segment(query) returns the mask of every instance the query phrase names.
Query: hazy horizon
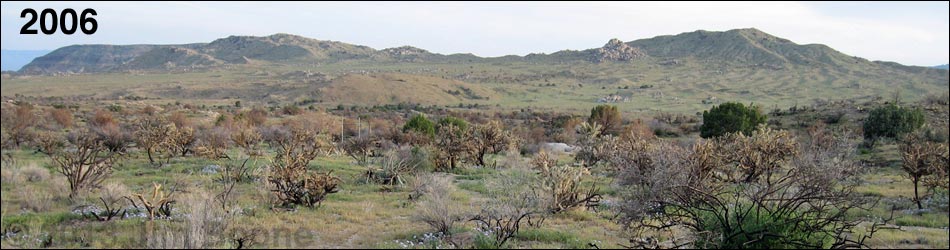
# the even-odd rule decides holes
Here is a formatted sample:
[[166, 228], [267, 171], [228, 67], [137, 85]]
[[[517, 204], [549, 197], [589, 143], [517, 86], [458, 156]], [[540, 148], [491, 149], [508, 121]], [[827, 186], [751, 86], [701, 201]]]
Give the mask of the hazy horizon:
[[[872, 60], [891, 61], [907, 65], [930, 66], [948, 64], [950, 57], [950, 2], [836, 2], [806, 3], [797, 2], [741, 3], [662, 3], [652, 2], [618, 3], [609, 2], [531, 3], [297, 3], [275, 2], [260, 3], [150, 2], [146, 3], [54, 2], [46, 3], [24, 2], [3, 2], [2, 50], [52, 50], [73, 44], [170, 44], [203, 43], [232, 35], [265, 36], [278, 33], [287, 33], [316, 39], [337, 41], [380, 49], [409, 45], [442, 54], [468, 53], [488, 57], [587, 49], [601, 46], [612, 38], [628, 41], [701, 30], [718, 31], [745, 28], [755, 28], [800, 44], [823, 44], [847, 54]], [[19, 29], [26, 21], [18, 16], [23, 8], [83, 9], [92, 7], [98, 11], [99, 30], [93, 35], [19, 35]]]

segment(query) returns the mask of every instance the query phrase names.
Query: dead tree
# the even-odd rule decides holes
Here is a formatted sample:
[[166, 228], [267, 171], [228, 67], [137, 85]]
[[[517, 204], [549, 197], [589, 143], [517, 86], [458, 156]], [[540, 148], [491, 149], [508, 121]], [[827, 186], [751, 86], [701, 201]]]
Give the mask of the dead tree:
[[947, 164], [948, 166], [947, 146], [934, 142], [927, 141], [918, 133], [914, 133], [905, 137], [900, 147], [903, 164], [902, 168], [914, 185], [914, 200], [919, 210], [923, 209], [919, 192], [919, 184], [926, 179], [931, 179], [930, 177], [945, 171]]
[[58, 171], [65, 176], [69, 184], [70, 190], [70, 198], [82, 191], [98, 187], [101, 182], [111, 175], [115, 152], [110, 150], [99, 140], [91, 133], [86, 130], [82, 130], [67, 136], [71, 146], [65, 149], [49, 155], [54, 164], [58, 167]]

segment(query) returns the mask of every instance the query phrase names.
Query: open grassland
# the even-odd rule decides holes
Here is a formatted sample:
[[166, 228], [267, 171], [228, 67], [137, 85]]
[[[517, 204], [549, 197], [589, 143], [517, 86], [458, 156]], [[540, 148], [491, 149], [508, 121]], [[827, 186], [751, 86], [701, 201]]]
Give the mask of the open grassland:
[[[36, 102], [34, 130], [66, 134], [83, 129], [96, 120], [99, 113], [116, 115], [118, 128], [133, 131], [137, 120], [155, 113], [168, 116], [181, 113], [203, 133], [226, 128], [235, 133], [245, 128], [234, 124], [260, 119], [252, 128], [264, 131], [300, 118], [339, 145], [344, 137], [389, 134], [388, 143], [394, 143], [407, 119], [421, 112], [436, 118], [459, 116], [476, 125], [497, 119], [520, 141], [517, 149], [505, 154], [488, 154], [488, 167], [467, 163], [456, 169], [436, 171], [431, 165], [411, 175], [434, 172], [449, 177], [449, 208], [472, 218], [484, 205], [530, 189], [522, 185], [514, 189], [502, 184], [541, 174], [530, 165], [542, 143], [579, 144], [572, 122], [584, 121], [601, 98], [615, 96], [627, 100], [609, 104], [618, 106], [626, 124], [660, 137], [657, 141], [688, 145], [698, 139], [699, 113], [728, 100], [755, 104], [769, 115], [769, 127], [803, 135], [818, 121], [858, 137], [869, 109], [896, 100], [917, 105], [930, 94], [947, 95], [947, 83], [898, 72], [878, 72], [870, 76], [847, 73], [849, 69], [832, 70], [793, 66], [779, 70], [750, 67], [726, 67], [693, 60], [667, 66], [642, 62], [594, 64], [590, 63], [536, 64], [517, 60], [495, 63], [388, 63], [349, 61], [330, 64], [270, 64], [258, 62], [195, 72], [150, 72], [55, 76], [4, 76], [1, 85], [5, 125], [15, 113], [21, 101]], [[151, 164], [138, 142], [118, 159], [105, 183], [127, 187], [120, 195], [151, 192], [154, 183], [175, 191], [172, 216], [149, 220], [142, 211], [122, 198], [118, 204], [132, 212], [109, 221], [98, 221], [85, 211], [100, 204], [99, 196], [87, 194], [69, 197], [70, 188], [54, 163], [34, 144], [3, 149], [0, 228], [3, 248], [136, 248], [182, 246], [176, 239], [196, 240], [196, 223], [217, 223], [195, 214], [212, 205], [223, 189], [220, 166], [241, 160], [212, 160], [192, 154], [171, 157], [167, 164]], [[222, 248], [444, 248], [452, 245], [479, 248], [494, 247], [473, 221], [462, 220], [448, 229], [452, 236], [444, 239], [418, 218], [422, 204], [412, 198], [417, 188], [411, 182], [392, 186], [370, 181], [367, 173], [382, 165], [378, 156], [365, 166], [338, 152], [309, 161], [305, 169], [340, 177], [339, 191], [328, 195], [317, 207], [275, 207], [274, 190], [268, 189], [267, 168], [274, 165], [275, 145], [266, 145], [263, 155], [249, 158], [250, 176], [233, 187], [230, 231], [219, 234], [229, 239], [207, 239]], [[893, 217], [868, 243], [872, 248], [949, 248], [948, 234], [947, 193], [925, 191], [922, 210], [912, 201], [914, 187], [901, 168], [900, 148], [892, 141], [885, 141], [872, 148], [856, 147], [863, 172], [856, 192], [877, 199], [869, 210], [850, 210], [846, 217], [857, 221]], [[580, 186], [595, 186], [603, 198], [595, 208], [575, 207], [522, 227], [503, 247], [514, 248], [619, 248], [631, 245], [631, 231], [617, 220], [625, 187], [617, 182], [617, 173], [596, 167]], [[947, 134], [947, 108], [945, 104], [922, 104], [930, 127]], [[66, 111], [75, 121], [73, 126], [54, 125], [54, 110]], [[576, 155], [568, 153], [554, 155], [561, 165], [573, 164]], [[258, 237], [244, 245], [232, 239], [250, 231]], [[425, 104], [372, 108], [382, 104]], [[674, 117], [681, 122], [663, 121], [662, 116]], [[233, 147], [228, 154], [241, 155]], [[4, 125], [4, 134], [14, 127]], [[442, 160], [443, 154], [428, 158]]]
[[[663, 111], [685, 113], [699, 112], [726, 100], [754, 103], [764, 107], [787, 107], [797, 105], [809, 105], [822, 101], [856, 98], [890, 97], [898, 92], [904, 100], [915, 101], [927, 94], [945, 91], [948, 85], [933, 76], [883, 71], [868, 75], [847, 70], [793, 66], [778, 70], [753, 67], [737, 67], [688, 60], [676, 65], [659, 65], [647, 62], [594, 64], [590, 63], [538, 64], [520, 61], [487, 63], [384, 63], [368, 61], [350, 61], [328, 64], [263, 64], [235, 65], [195, 72], [148, 72], [53, 76], [4, 76], [1, 87], [4, 96], [23, 95], [27, 96], [90, 97], [112, 100], [134, 97], [151, 99], [156, 102], [186, 101], [201, 104], [229, 104], [241, 99], [245, 104], [284, 105], [303, 103], [327, 106], [413, 103], [443, 105], [474, 104], [506, 110], [517, 109], [552, 110], [581, 113], [598, 104], [599, 99], [613, 95], [625, 97], [626, 101], [615, 102], [624, 112]], [[321, 77], [308, 76], [302, 72], [313, 74], [319, 73]]]

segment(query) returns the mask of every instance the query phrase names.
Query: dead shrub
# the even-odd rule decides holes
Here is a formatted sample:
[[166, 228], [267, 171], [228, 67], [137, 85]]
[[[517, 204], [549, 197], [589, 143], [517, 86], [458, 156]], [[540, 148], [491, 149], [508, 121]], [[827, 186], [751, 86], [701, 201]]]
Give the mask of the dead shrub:
[[59, 151], [66, 145], [65, 138], [62, 137], [61, 134], [52, 132], [42, 132], [37, 135], [36, 140], [36, 146], [38, 151], [43, 153], [47, 155], [51, 155]]
[[516, 235], [522, 226], [541, 226], [548, 211], [544, 211], [542, 198], [527, 185], [530, 181], [530, 176], [517, 176], [501, 180], [499, 183], [493, 183], [490, 192], [492, 198], [482, 204], [480, 211], [468, 220], [474, 222], [480, 237], [487, 236], [493, 247], [502, 248], [506, 242]]
[[[632, 154], [622, 152], [633, 147], [621, 145], [613, 154], [616, 159], [611, 162], [619, 165], [618, 184], [622, 187], [621, 222], [633, 232], [632, 247], [658, 248], [751, 246], [771, 248], [792, 247], [815, 248], [863, 247], [865, 241], [883, 226], [884, 221], [872, 221], [867, 234], [861, 237], [854, 237], [849, 234], [861, 221], [848, 219], [847, 212], [868, 207], [870, 201], [853, 190], [859, 183], [860, 166], [851, 160], [857, 139], [843, 136], [824, 139], [817, 133], [801, 143], [786, 132], [761, 129], [748, 136], [728, 136], [723, 139], [698, 141], [691, 146], [681, 146], [670, 142], [656, 141], [626, 142], [643, 144], [640, 153]], [[756, 226], [763, 230], [742, 230]], [[660, 238], [669, 239], [661, 243]]]
[[255, 108], [245, 114], [246, 123], [253, 127], [258, 127], [263, 126], [267, 119], [267, 113], [268, 112], [263, 109], [259, 108]]
[[723, 161], [735, 163], [737, 167], [729, 170], [738, 170], [727, 173], [731, 181], [752, 182], [761, 177], [767, 179], [772, 178], [771, 174], [776, 173], [779, 168], [785, 163], [792, 159], [798, 152], [798, 144], [789, 132], [764, 128], [752, 136], [747, 136], [741, 133], [734, 133], [726, 135], [726, 138], [722, 138], [716, 143], [722, 146], [719, 152], [725, 152]]
[[497, 121], [492, 121], [486, 124], [475, 125], [467, 131], [470, 147], [468, 147], [468, 153], [480, 166], [484, 167], [488, 166], [485, 160], [485, 156], [490, 153], [495, 154], [507, 151], [514, 147], [515, 143], [514, 139], [509, 131], [505, 130], [501, 123]]
[[136, 209], [145, 209], [148, 220], [153, 220], [157, 217], [167, 217], [171, 216], [172, 206], [175, 202], [173, 198], [175, 191], [167, 192], [163, 189], [163, 185], [154, 183], [151, 192], [144, 192], [125, 197]]
[[37, 118], [33, 111], [33, 107], [28, 104], [21, 104], [16, 107], [13, 114], [2, 120], [5, 133], [4, 134], [7, 140], [11, 142], [14, 146], [18, 148], [24, 144], [33, 140], [35, 135], [34, 125], [36, 124]]
[[387, 185], [402, 185], [406, 184], [406, 177], [417, 170], [420, 162], [414, 162], [415, 159], [410, 151], [406, 150], [400, 150], [398, 151], [392, 151], [388, 152], [382, 157], [377, 162], [378, 167], [372, 166], [364, 173], [364, 177], [369, 182]]
[[[171, 134], [171, 128], [173, 127], [168, 125], [166, 120], [161, 117], [156, 115], [157, 116], [147, 116], [141, 117], [134, 122], [134, 137], [138, 148], [145, 151], [148, 159], [151, 164], [156, 164], [156, 156], [161, 157], [172, 146], [169, 146], [169, 138]], [[167, 162], [169, 157], [165, 157]], [[160, 158], [158, 162], [162, 161]]]
[[146, 246], [150, 248], [171, 249], [205, 249], [222, 247], [228, 239], [226, 232], [231, 225], [232, 216], [216, 208], [209, 200], [213, 199], [213, 195], [202, 189], [196, 189], [182, 195], [179, 201], [184, 219], [182, 225], [161, 223], [156, 230], [153, 222], [146, 223]]
[[[98, 209], [92, 209], [92, 211], [86, 211], [85, 216], [92, 217], [99, 221], [109, 221], [115, 218], [124, 218], [127, 212], [123, 204], [126, 196], [131, 193], [126, 186], [120, 183], [112, 182], [104, 185], [98, 193], [98, 201], [94, 201], [93, 203], [98, 203], [102, 204], [102, 207]], [[93, 206], [85, 206], [90, 208]]]
[[85, 130], [81, 130], [70, 134], [68, 137], [69, 145], [67, 149], [57, 151], [49, 156], [60, 173], [65, 176], [69, 184], [71, 197], [82, 191], [98, 187], [101, 182], [111, 174], [114, 161], [115, 153], [107, 148], [104, 143], [89, 132]]
[[198, 130], [198, 139], [195, 145], [194, 151], [196, 155], [210, 159], [222, 159], [229, 158], [226, 152], [231, 147], [230, 132], [226, 127], [215, 127]]
[[19, 194], [22, 200], [21, 207], [23, 210], [30, 211], [37, 213], [41, 213], [50, 211], [53, 203], [54, 197], [51, 193], [45, 190], [32, 188], [25, 188], [19, 190]]
[[932, 188], [937, 187], [947, 187], [947, 171], [949, 162], [948, 159], [948, 147], [944, 144], [928, 141], [923, 132], [916, 132], [908, 135], [904, 138], [900, 146], [902, 159], [902, 168], [914, 185], [914, 199], [919, 209], [923, 209], [918, 188], [921, 182]]
[[313, 173], [308, 170], [308, 165], [326, 146], [315, 130], [298, 125], [290, 125], [286, 127], [273, 127], [263, 134], [267, 141], [276, 148], [276, 154], [270, 167], [270, 174], [267, 180], [272, 186], [280, 206], [286, 207], [296, 205], [311, 207], [319, 206], [327, 195], [338, 191], [337, 187], [342, 181], [338, 178], [333, 176], [329, 173]]
[[230, 136], [231, 141], [238, 147], [240, 147], [247, 155], [254, 156], [259, 156], [263, 154], [260, 149], [260, 145], [263, 140], [261, 133], [255, 129], [249, 128], [239, 128], [231, 133]]
[[461, 160], [466, 158], [467, 153], [471, 152], [470, 147], [472, 146], [468, 134], [460, 128], [452, 124], [447, 124], [439, 128], [439, 132], [436, 137], [435, 147], [438, 151], [435, 162], [437, 172], [438, 171], [446, 171], [455, 170]]
[[426, 175], [420, 178], [419, 182], [424, 183], [424, 186], [420, 187], [419, 193], [425, 193], [416, 205], [416, 213], [413, 218], [418, 221], [426, 223], [431, 229], [446, 235], [450, 235], [451, 231], [455, 224], [464, 220], [464, 212], [457, 203], [451, 196], [455, 189], [450, 176], [444, 175]]
[[19, 174], [25, 181], [30, 182], [42, 182], [50, 179], [50, 173], [47, 169], [37, 166], [34, 164], [30, 164], [19, 169]]
[[168, 138], [168, 146], [170, 146], [172, 151], [177, 153], [182, 157], [186, 156], [190, 152], [191, 152], [194, 145], [197, 140], [195, 133], [195, 129], [192, 127], [179, 127], [176, 125], [171, 127], [170, 132]]
[[172, 123], [175, 127], [180, 128], [190, 127], [192, 126], [192, 122], [191, 121], [185, 114], [180, 111], [176, 111], [169, 115], [168, 121]]
[[245, 217], [238, 217], [240, 218], [235, 218], [229, 223], [225, 233], [226, 241], [235, 249], [244, 249], [249, 248], [265, 240], [266, 237], [263, 224], [260, 221]]
[[49, 113], [50, 118], [54, 121], [60, 126], [64, 128], [71, 128], [74, 124], [74, 118], [73, 113], [66, 109], [52, 109]]
[[93, 126], [89, 127], [89, 130], [93, 132], [97, 137], [96, 139], [102, 143], [109, 151], [116, 153], [124, 153], [128, 147], [134, 140], [130, 133], [118, 123], [104, 123], [106, 124]]
[[342, 148], [345, 153], [356, 161], [358, 165], [365, 166], [367, 163], [372, 150], [374, 149], [375, 140], [368, 136], [362, 136], [360, 137], [352, 137], [342, 143]]

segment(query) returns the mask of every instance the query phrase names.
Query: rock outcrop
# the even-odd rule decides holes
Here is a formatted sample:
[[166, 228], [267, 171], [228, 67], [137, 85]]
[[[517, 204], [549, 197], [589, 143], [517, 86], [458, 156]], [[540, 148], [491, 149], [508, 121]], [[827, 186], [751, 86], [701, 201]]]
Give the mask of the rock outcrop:
[[623, 62], [636, 60], [646, 58], [648, 55], [641, 48], [629, 46], [618, 39], [611, 39], [607, 44], [595, 51], [592, 61], [595, 62], [619, 61]]

